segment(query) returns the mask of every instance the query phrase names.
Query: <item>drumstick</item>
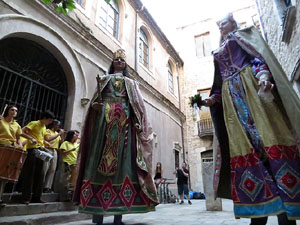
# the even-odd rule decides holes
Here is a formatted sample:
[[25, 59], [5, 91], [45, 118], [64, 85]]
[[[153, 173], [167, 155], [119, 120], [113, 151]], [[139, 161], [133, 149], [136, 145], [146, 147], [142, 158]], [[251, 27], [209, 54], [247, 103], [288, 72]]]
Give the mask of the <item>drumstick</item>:
[[3, 116], [8, 106], [8, 104], [5, 104], [4, 109], [1, 115], [2, 116]]

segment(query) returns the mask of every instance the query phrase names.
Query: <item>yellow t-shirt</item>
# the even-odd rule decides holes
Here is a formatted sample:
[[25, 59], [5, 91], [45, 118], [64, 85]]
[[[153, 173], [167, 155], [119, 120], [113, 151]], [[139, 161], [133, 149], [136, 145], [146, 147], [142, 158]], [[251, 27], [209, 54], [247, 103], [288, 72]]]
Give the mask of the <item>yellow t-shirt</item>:
[[74, 151], [72, 151], [65, 154], [63, 154], [63, 162], [65, 162], [69, 164], [69, 165], [73, 165], [77, 163], [77, 157], [78, 153], [79, 145], [78, 143], [72, 143], [68, 141], [64, 141], [60, 147], [60, 149], [66, 150], [66, 151], [70, 150], [74, 148], [78, 148]]
[[29, 140], [21, 136], [20, 138], [22, 143], [23, 143], [23, 149], [21, 150], [27, 151], [27, 144], [29, 141]]
[[20, 126], [15, 120], [12, 122], [7, 122], [4, 117], [1, 121], [0, 119], [0, 144], [4, 145], [8, 145], [8, 146], [13, 144], [16, 143], [16, 136], [22, 134], [22, 131]]
[[[48, 147], [58, 149], [60, 140], [61, 140], [61, 136], [58, 136], [58, 137], [51, 141], [50, 142], [50, 146]], [[46, 134], [45, 136], [47, 139], [50, 138], [50, 137], [58, 134], [58, 132], [54, 131], [50, 130], [52, 129], [48, 129], [46, 130]]]
[[25, 126], [25, 127], [29, 129], [31, 131], [27, 134], [29, 135], [37, 140], [38, 143], [37, 144], [33, 144], [29, 139], [27, 146], [27, 149], [36, 148], [40, 147], [40, 146], [44, 147], [44, 137], [46, 133], [46, 126], [43, 124], [42, 124], [40, 120], [36, 121], [32, 121]]

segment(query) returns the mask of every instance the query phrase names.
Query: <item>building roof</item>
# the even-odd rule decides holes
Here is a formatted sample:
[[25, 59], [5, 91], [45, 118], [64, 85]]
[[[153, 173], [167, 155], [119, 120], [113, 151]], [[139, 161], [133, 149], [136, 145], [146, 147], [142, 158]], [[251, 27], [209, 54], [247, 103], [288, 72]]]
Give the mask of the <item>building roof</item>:
[[148, 22], [148, 24], [153, 30], [157, 37], [166, 49], [168, 53], [172, 56], [174, 60], [179, 63], [180, 66], [183, 66], [184, 62], [183, 61], [179, 55], [174, 47], [168, 39], [164, 33], [158, 25], [147, 9], [140, 0], [127, 0], [136, 11], [142, 17]]

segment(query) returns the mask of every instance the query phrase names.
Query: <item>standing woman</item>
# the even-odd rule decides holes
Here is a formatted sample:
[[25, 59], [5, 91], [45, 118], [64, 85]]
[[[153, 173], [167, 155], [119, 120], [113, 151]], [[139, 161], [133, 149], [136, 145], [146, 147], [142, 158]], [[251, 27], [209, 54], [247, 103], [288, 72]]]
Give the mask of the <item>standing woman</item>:
[[154, 180], [156, 187], [157, 190], [159, 186], [159, 185], [163, 180], [163, 171], [161, 162], [157, 162], [156, 167], [154, 172], [155, 176], [154, 175]]
[[76, 176], [75, 178], [75, 173], [77, 164], [77, 160], [79, 145], [77, 142], [78, 136], [79, 136], [79, 132], [75, 130], [71, 130], [69, 131], [68, 131], [64, 142], [61, 144], [60, 149], [62, 154], [63, 162], [63, 172], [62, 183], [64, 183], [64, 192], [69, 191], [73, 192], [75, 184]]
[[94, 214], [93, 221], [99, 225], [103, 223], [103, 215], [114, 215], [114, 225], [122, 224], [122, 215], [130, 213], [143, 213], [155, 210], [155, 207], [158, 203], [156, 192], [151, 173], [152, 145], [153, 133], [146, 116], [145, 108], [143, 99], [139, 90], [137, 82], [128, 77], [127, 65], [125, 61], [125, 52], [121, 49], [114, 53], [113, 61], [109, 70], [109, 74], [98, 78], [98, 89], [97, 96], [92, 100], [91, 105], [87, 114], [81, 141], [79, 164], [79, 172], [76, 189], [74, 195], [74, 201], [79, 204], [79, 212]]
[[59, 149], [59, 145], [63, 142], [63, 138], [64, 130], [60, 128], [60, 121], [55, 119], [54, 119], [52, 123], [47, 127], [49, 127], [46, 132], [45, 139], [51, 145], [47, 146], [47, 148], [50, 152], [50, 154], [54, 157], [48, 162], [44, 162], [45, 176], [44, 187], [43, 192], [46, 193], [50, 193], [52, 190], [53, 181], [57, 165], [58, 156], [57, 151]]
[[[7, 107], [6, 108], [3, 115], [4, 116], [0, 115], [0, 146], [6, 146], [15, 147], [21, 149], [23, 148], [22, 142], [20, 138], [21, 133], [22, 135], [22, 130], [20, 126], [16, 121], [15, 119], [17, 115], [18, 110], [16, 106], [11, 105]], [[4, 191], [5, 185], [8, 182], [0, 179], [0, 206], [5, 206], [5, 205], [2, 200], [2, 195]]]
[[217, 184], [216, 190], [218, 197], [232, 198], [234, 203], [234, 212], [236, 218], [244, 217], [251, 218], [251, 224], [266, 224], [269, 215], [278, 215], [278, 224], [283, 225], [296, 225], [295, 219], [300, 219], [300, 171], [299, 142], [297, 145], [300, 135], [300, 102], [282, 69], [272, 52], [254, 27], [245, 28], [237, 31], [237, 23], [230, 14], [218, 23], [222, 38], [221, 46], [213, 52], [215, 68], [215, 76], [210, 98], [204, 100], [206, 106], [210, 106], [216, 134], [220, 144], [220, 149], [217, 153], [216, 171], [214, 184]]

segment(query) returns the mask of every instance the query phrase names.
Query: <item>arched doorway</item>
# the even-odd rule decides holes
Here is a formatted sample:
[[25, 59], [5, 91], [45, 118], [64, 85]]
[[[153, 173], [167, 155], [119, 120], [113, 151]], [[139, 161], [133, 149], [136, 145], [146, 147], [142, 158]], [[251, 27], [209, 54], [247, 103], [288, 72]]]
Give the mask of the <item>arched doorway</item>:
[[41, 113], [46, 110], [52, 111], [57, 119], [64, 123], [68, 94], [66, 77], [61, 66], [54, 56], [45, 48], [33, 41], [22, 38], [8, 38], [0, 41], [0, 109], [3, 110], [5, 104], [12, 104], [17, 106], [19, 110], [18, 115], [18, 121], [22, 127], [31, 121], [40, 119]]

